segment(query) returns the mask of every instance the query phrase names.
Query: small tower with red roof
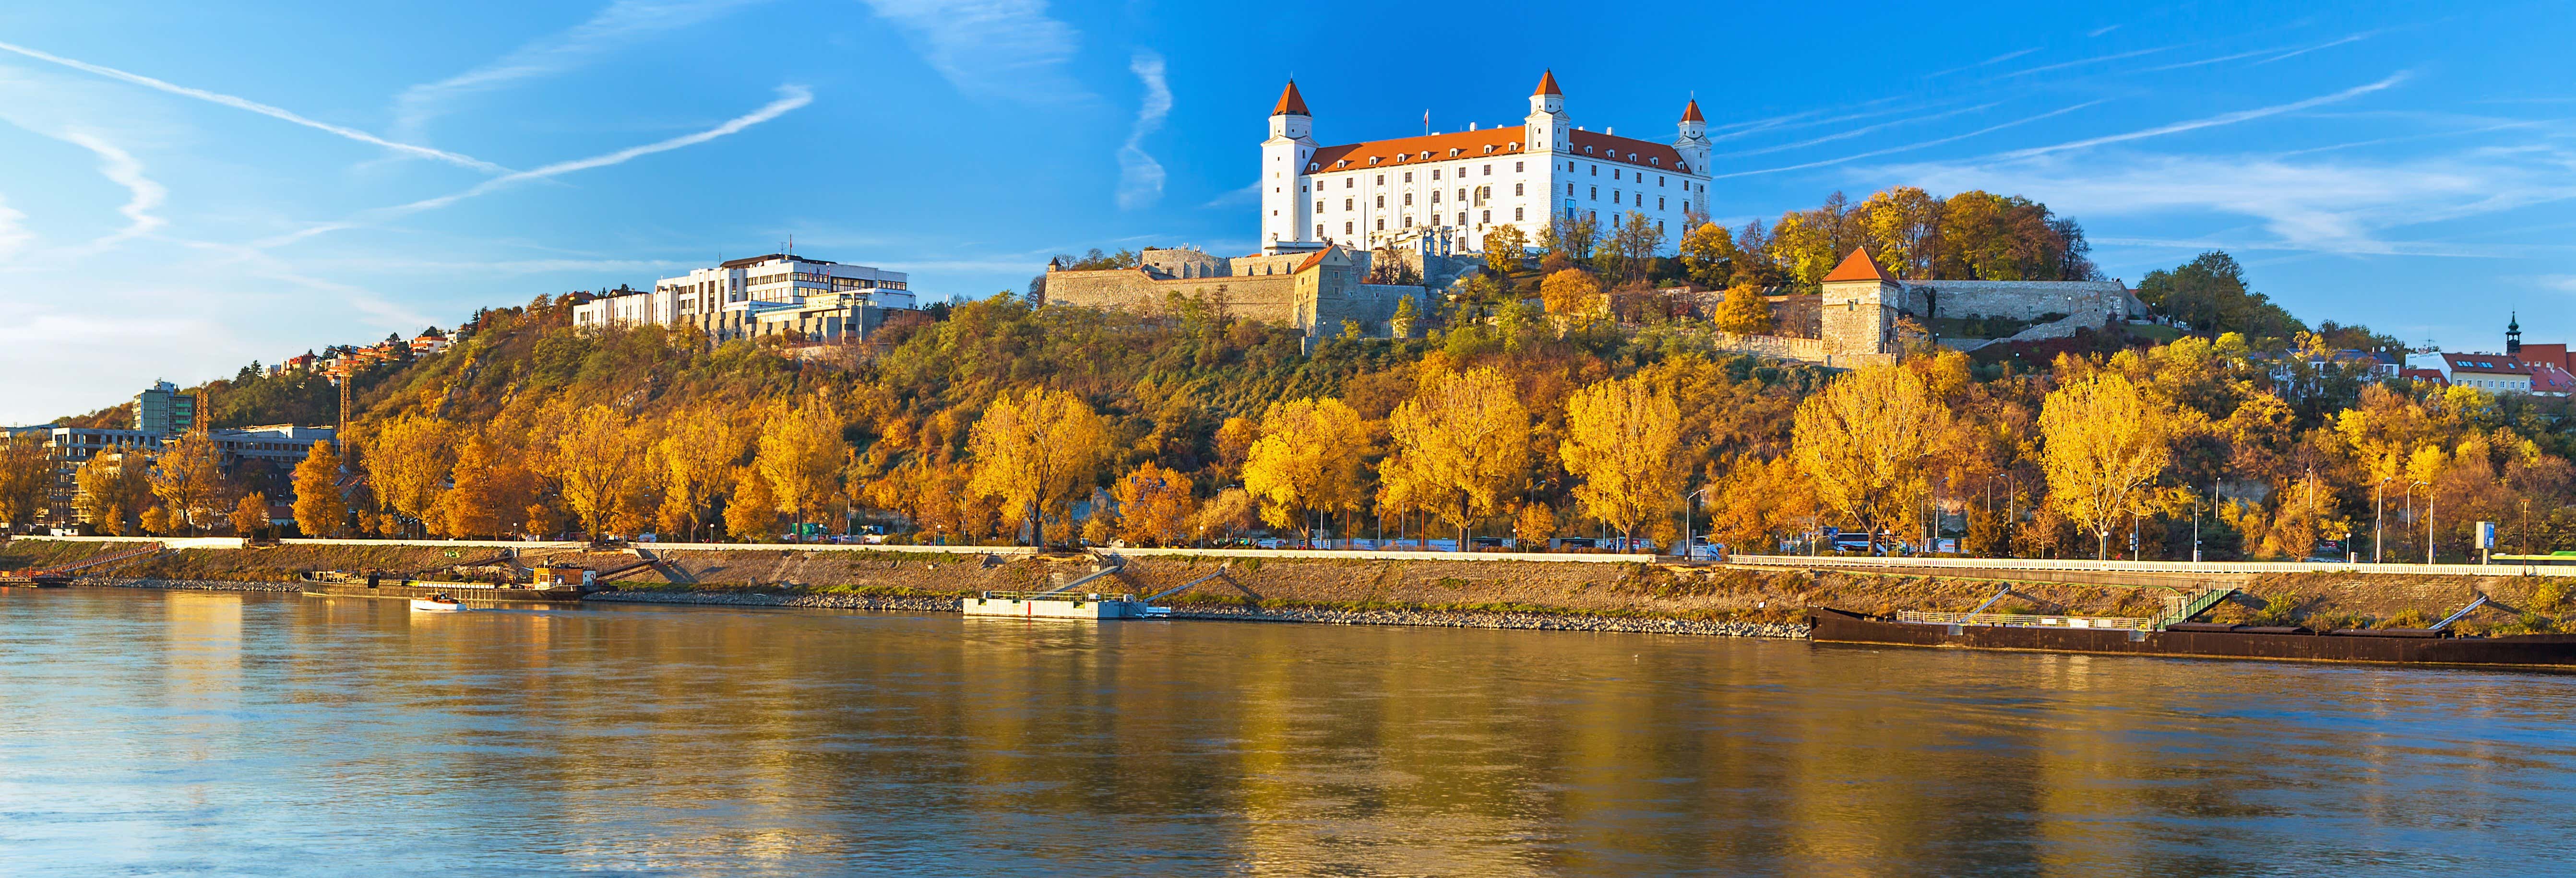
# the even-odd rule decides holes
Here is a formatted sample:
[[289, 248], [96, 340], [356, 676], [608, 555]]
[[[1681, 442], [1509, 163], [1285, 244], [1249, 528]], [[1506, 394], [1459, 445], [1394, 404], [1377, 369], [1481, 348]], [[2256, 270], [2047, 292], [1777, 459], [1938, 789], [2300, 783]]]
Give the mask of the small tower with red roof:
[[1903, 286], [1885, 272], [1864, 248], [1857, 248], [1821, 280], [1821, 335], [1825, 352], [1830, 356], [1897, 353], [1896, 320], [1904, 300]]
[[1318, 145], [1312, 137], [1313, 118], [1293, 78], [1285, 86], [1269, 118], [1269, 137], [1262, 144], [1262, 175], [1260, 180], [1262, 209], [1262, 239], [1266, 249], [1282, 242], [1296, 242], [1311, 239], [1304, 233], [1313, 216], [1308, 197], [1308, 161]]

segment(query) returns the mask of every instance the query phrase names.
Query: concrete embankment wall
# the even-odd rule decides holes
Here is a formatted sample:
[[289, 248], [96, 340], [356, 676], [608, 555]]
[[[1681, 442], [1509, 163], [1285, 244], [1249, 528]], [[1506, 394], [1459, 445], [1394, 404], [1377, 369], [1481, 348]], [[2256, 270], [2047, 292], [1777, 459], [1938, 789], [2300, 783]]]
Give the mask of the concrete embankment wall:
[[[2007, 583], [2026, 597], [2007, 600], [2080, 615], [2153, 616], [2175, 591], [2218, 583], [2341, 618], [2383, 618], [2411, 611], [2438, 618], [2483, 592], [2497, 603], [2478, 618], [2500, 623], [2526, 612], [2557, 613], [2549, 589], [2561, 600], [2576, 590], [2576, 579], [2300, 570], [2209, 574], [2203, 583], [2034, 582], [2037, 572], [1915, 564], [1856, 569], [1770, 565], [1671, 566], [1618, 556], [1533, 556], [1267, 551], [1140, 550], [1127, 555], [1121, 571], [1081, 587], [1087, 593], [1147, 595], [1206, 578], [1163, 601], [1185, 613], [1318, 621], [1652, 630], [1666, 622], [1685, 622], [1692, 633], [1723, 633], [1726, 625], [1793, 625], [1812, 604], [1867, 611], [1968, 609]], [[713, 549], [665, 544], [652, 550], [668, 565], [617, 581], [626, 599], [899, 609], [946, 609], [966, 593], [1046, 588], [1093, 571], [1094, 557], [1005, 548], [727, 546]], [[207, 583], [285, 583], [305, 571], [339, 569], [429, 570], [488, 557], [494, 549], [471, 544], [341, 541], [254, 548], [187, 548], [93, 573], [98, 577]], [[116, 552], [135, 543], [21, 539], [0, 549], [0, 569], [52, 566]], [[511, 544], [523, 557], [606, 569], [634, 563], [630, 552], [587, 552], [586, 547]]]

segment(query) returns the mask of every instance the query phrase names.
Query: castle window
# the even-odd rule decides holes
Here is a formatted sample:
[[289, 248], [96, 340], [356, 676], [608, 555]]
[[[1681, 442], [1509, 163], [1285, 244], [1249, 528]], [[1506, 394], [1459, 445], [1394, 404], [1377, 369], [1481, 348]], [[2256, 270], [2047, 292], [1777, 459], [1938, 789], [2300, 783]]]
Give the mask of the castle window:
[[1347, 211], [1353, 210], [1353, 199], [1347, 198], [1346, 197], [1345, 202], [1344, 210]]
[[1380, 158], [1376, 156], [1370, 156], [1369, 159], [1369, 163], [1373, 165], [1379, 162]]
[[1441, 172], [1439, 169], [1435, 169], [1430, 172], [1430, 178], [1433, 180], [1437, 180], [1441, 179]]
[[1383, 174], [1375, 175], [1374, 185], [1385, 185], [1386, 180]]
[[1462, 149], [1453, 147], [1449, 151], [1449, 157], [1455, 157], [1460, 155], [1465, 151]]
[[1587, 155], [1592, 154], [1594, 150], [1592, 146], [1588, 145], [1584, 147], [1584, 150]]
[[1441, 200], [1441, 192], [1438, 190], [1432, 190], [1429, 194], [1429, 199], [1431, 204], [1438, 204]]
[[1592, 176], [1596, 177], [1601, 176], [1601, 165], [1592, 165]]
[[1467, 224], [1467, 213], [1462, 211], [1457, 214], [1457, 224], [1463, 226]]
[[1658, 196], [1658, 209], [1663, 210], [1667, 209], [1666, 198]]
[[1576, 189], [1576, 185], [1568, 182], [1567, 187], [1567, 195], [1570, 199], [1575, 193]]
[[1492, 173], [1492, 164], [1487, 164], [1482, 166], [1481, 167], [1481, 175], [1486, 176], [1490, 176]]
[[1385, 222], [1383, 218], [1378, 218], [1375, 222], [1377, 230], [1383, 231], [1385, 228]]
[[1314, 172], [1320, 170], [1320, 164], [1309, 162], [1306, 169], [1310, 172]]
[[1622, 195], [1620, 190], [1614, 189], [1612, 201], [1616, 204], [1622, 200]]
[[1661, 187], [1666, 185], [1666, 179], [1663, 175], [1658, 175], [1658, 186]]
[[1462, 201], [1468, 200], [1467, 190], [1463, 188], [1457, 190], [1457, 200]]
[[1345, 221], [1345, 235], [1353, 234], [1353, 223]]
[[1495, 149], [1494, 145], [1490, 144], [1483, 145], [1482, 154], [1491, 154]]
[[1480, 222], [1488, 224], [1492, 223], [1491, 213], [1491, 209], [1480, 211]]
[[1403, 227], [1408, 228], [1413, 227], [1413, 218], [1409, 215], [1404, 216], [1402, 221]]
[[1514, 173], [1522, 173], [1525, 171], [1523, 162], [1514, 162]]
[[1659, 157], [1650, 157], [1648, 160], [1649, 164], [1659, 167], [1660, 165], [1660, 161]]
[[1589, 194], [1590, 200], [1598, 200], [1598, 190], [1596, 186], [1590, 188]]
[[1326, 207], [1326, 202], [1319, 200], [1315, 202], [1315, 212], [1320, 213], [1325, 211]]
[[1351, 178], [1344, 178], [1345, 182], [1345, 188], [1352, 188], [1355, 184], [1356, 177]]
[[1408, 206], [1413, 204], [1413, 193], [1408, 192], [1403, 194], [1402, 199], [1402, 203]]
[[1320, 239], [1324, 236], [1326, 227], [1322, 224], [1317, 224], [1315, 227], [1315, 236]]
[[1520, 143], [1516, 141], [1508, 143], [1507, 149], [1517, 151], [1520, 147]]
[[1524, 189], [1524, 183], [1514, 183], [1514, 196], [1521, 196], [1525, 194]]
[[1410, 183], [1414, 181], [1414, 177], [1413, 172], [1405, 172], [1401, 180], [1406, 183]]
[[1621, 179], [1621, 170], [1614, 168], [1614, 180]]
[[1375, 196], [1375, 207], [1382, 208], [1385, 206], [1385, 199], [1383, 194]]

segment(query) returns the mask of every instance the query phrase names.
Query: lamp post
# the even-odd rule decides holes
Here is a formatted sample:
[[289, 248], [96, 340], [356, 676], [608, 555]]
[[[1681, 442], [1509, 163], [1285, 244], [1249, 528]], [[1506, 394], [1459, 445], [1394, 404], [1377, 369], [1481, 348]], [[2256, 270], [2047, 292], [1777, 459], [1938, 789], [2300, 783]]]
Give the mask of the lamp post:
[[2431, 489], [2431, 485], [2427, 482], [2427, 514], [2426, 518], [2427, 542], [2427, 556], [2426, 564], [2431, 565], [2435, 563], [2434, 540], [2434, 533], [2436, 502], [2434, 493]]
[[2387, 481], [2391, 481], [2394, 477], [2384, 477], [2374, 484], [2374, 564], [2382, 562], [2382, 540], [2384, 517], [2384, 486]]
[[[2200, 509], [2197, 492], [2194, 494], [2194, 535], [2191, 561], [2197, 563], [2201, 561]], [[2213, 498], [2215, 493], [2214, 484], [2213, 485]]]
[[1685, 496], [1685, 531], [1683, 536], [1681, 557], [1686, 562], [1692, 559], [1694, 545], [1692, 524], [1692, 511], [1696, 499], [1704, 496], [1708, 489], [1704, 487], [1690, 492]]
[[[2407, 506], [2407, 515], [2411, 520], [2412, 514], [2412, 492], [2416, 487], [2421, 486], [2429, 488], [2429, 483], [2419, 480], [2411, 480], [2407, 486], [2405, 495]], [[2431, 531], [2428, 518], [2427, 531], [2429, 544]], [[2429, 501], [2429, 489], [2428, 491], [2428, 505]], [[2428, 559], [2427, 564], [2431, 563]]]

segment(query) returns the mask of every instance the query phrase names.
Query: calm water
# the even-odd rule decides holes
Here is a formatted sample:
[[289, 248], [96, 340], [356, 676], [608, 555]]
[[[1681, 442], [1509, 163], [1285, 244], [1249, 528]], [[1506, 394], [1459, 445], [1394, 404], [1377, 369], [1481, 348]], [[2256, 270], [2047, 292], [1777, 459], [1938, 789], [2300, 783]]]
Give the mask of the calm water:
[[1090, 625], [896, 614], [618, 606], [415, 618], [400, 602], [97, 589], [0, 592], [0, 874], [507, 874], [568, 870], [681, 874], [1134, 874], [2134, 873], [2556, 871], [2576, 852], [2576, 676], [1894, 650], [1661, 636], [1169, 622]]

